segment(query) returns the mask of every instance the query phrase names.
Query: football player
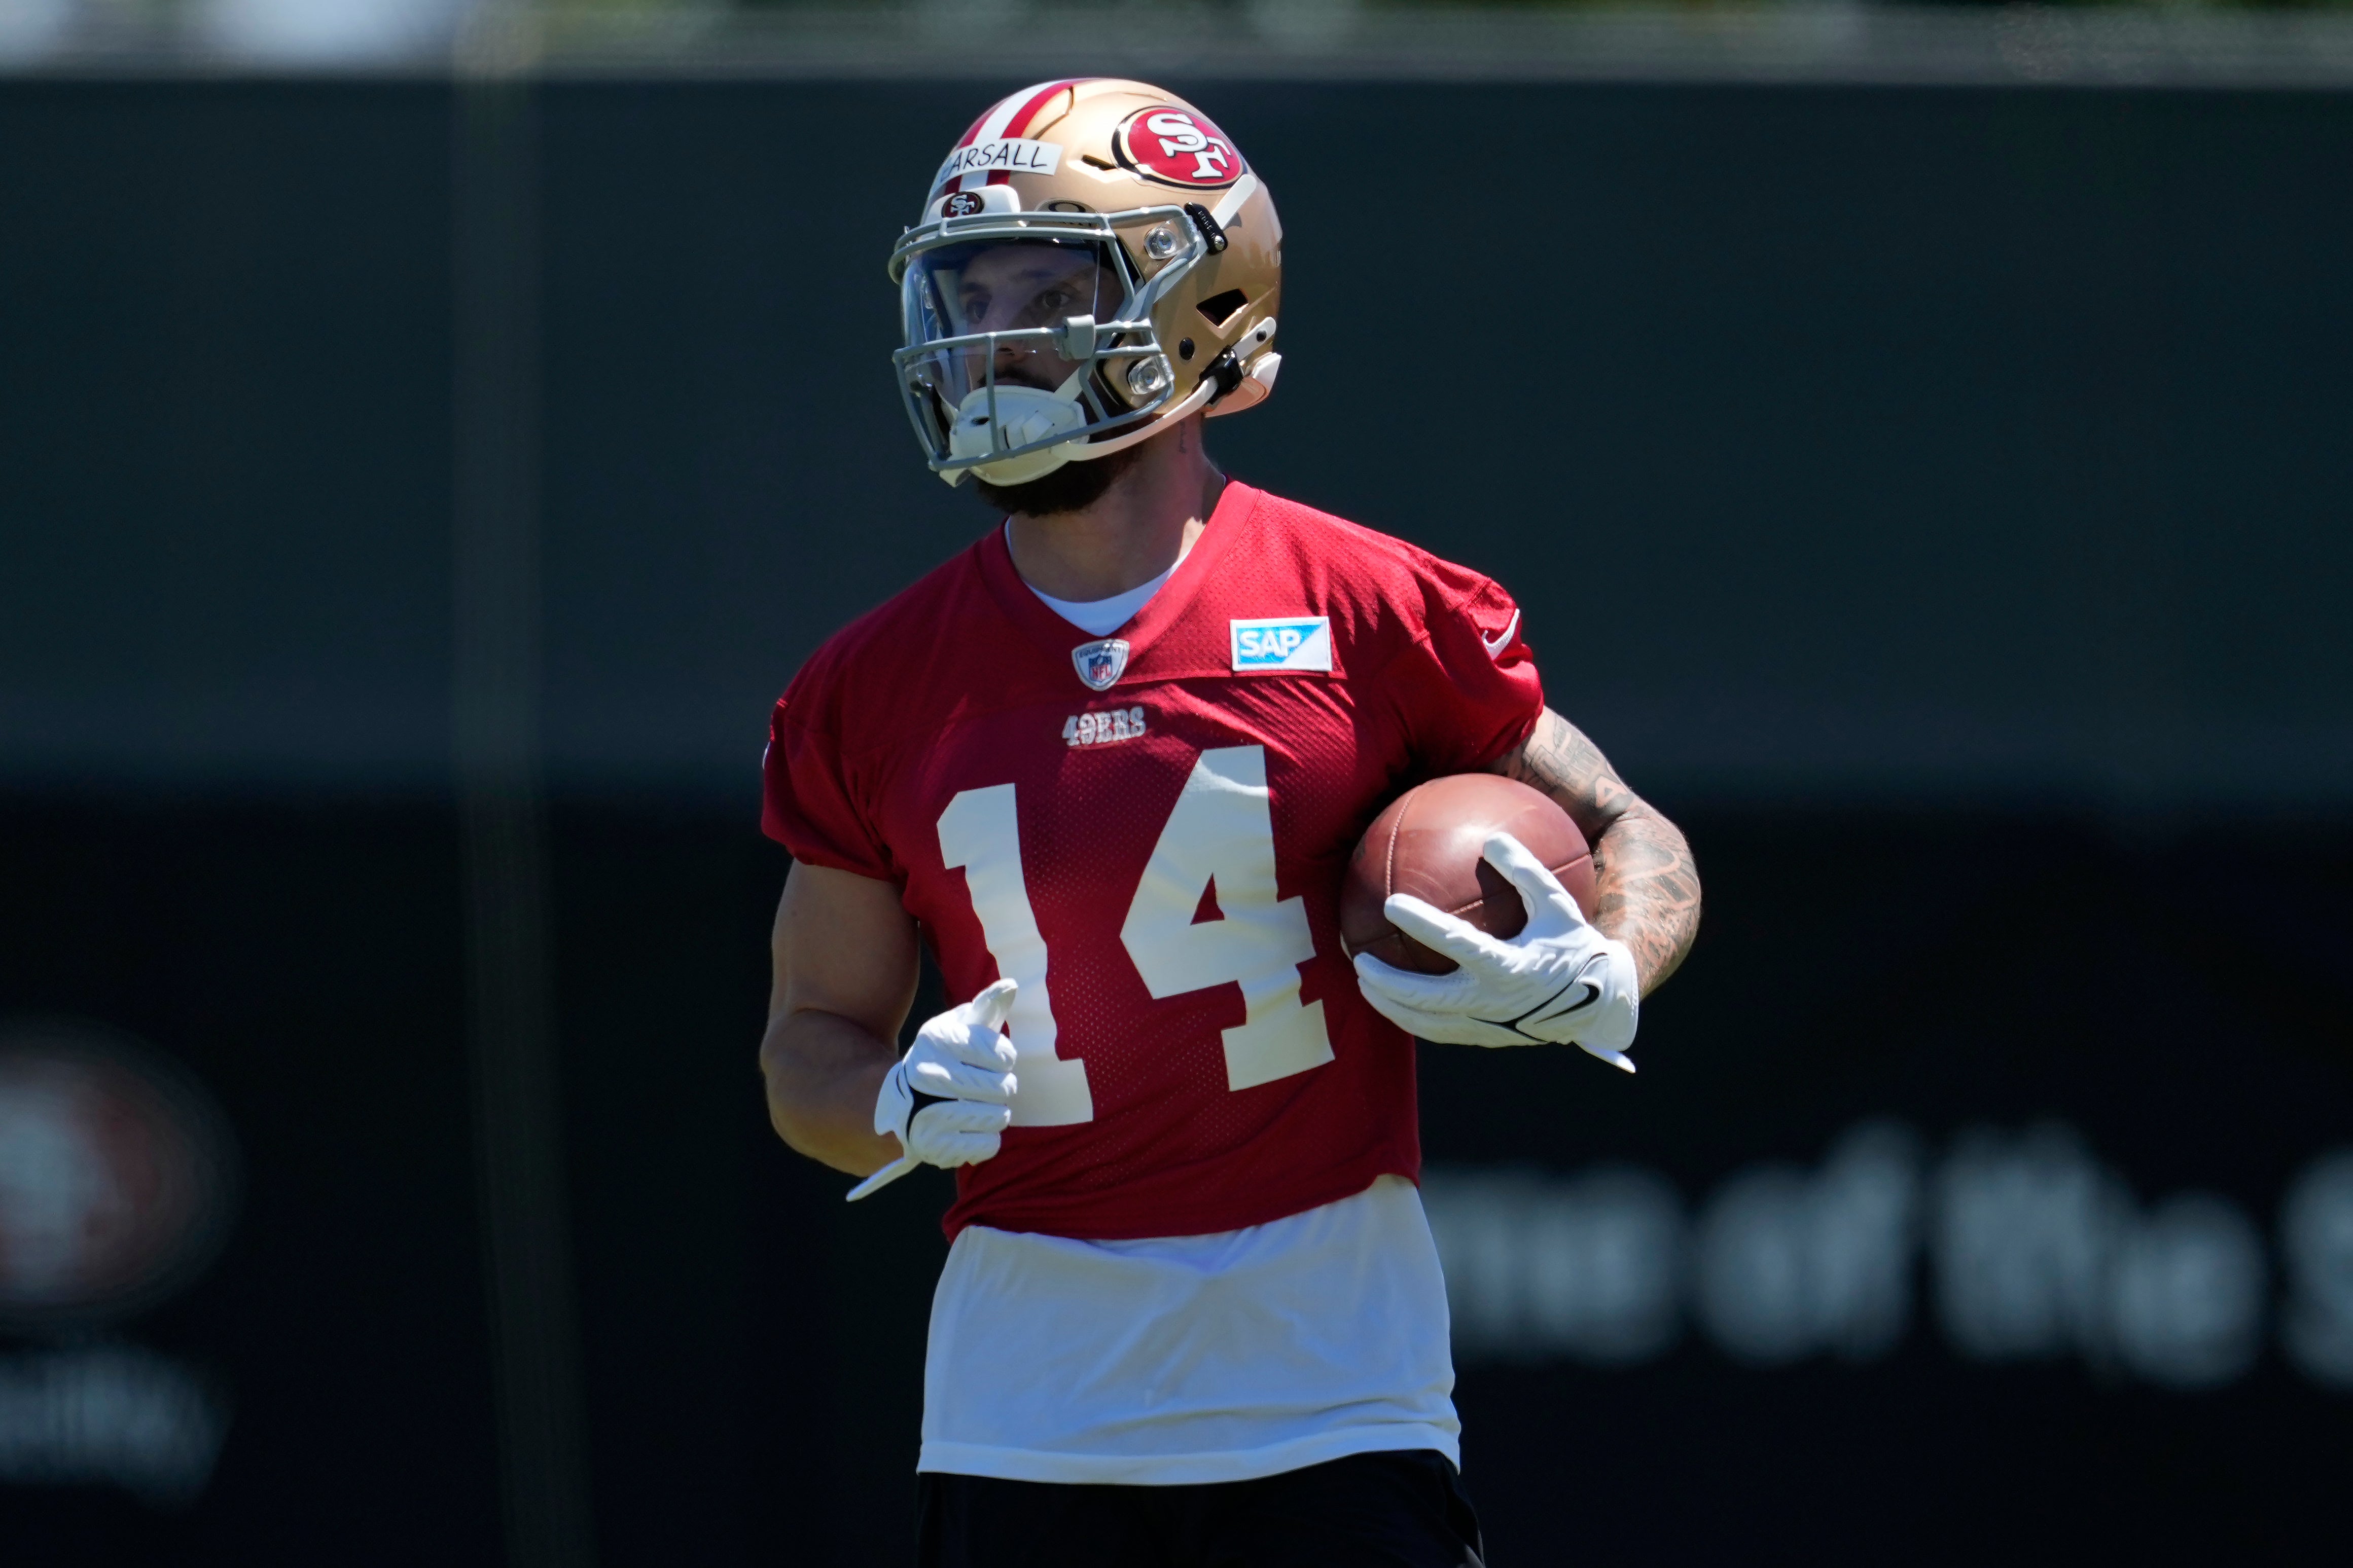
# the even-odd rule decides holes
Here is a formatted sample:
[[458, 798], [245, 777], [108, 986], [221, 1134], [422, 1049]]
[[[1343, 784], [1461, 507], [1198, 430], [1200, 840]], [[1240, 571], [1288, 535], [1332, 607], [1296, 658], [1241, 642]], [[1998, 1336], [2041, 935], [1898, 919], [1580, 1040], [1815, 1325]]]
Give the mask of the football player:
[[[1501, 586], [1403, 542], [1226, 479], [1203, 451], [1204, 421], [1256, 406], [1274, 387], [1282, 235], [1269, 190], [1217, 125], [1182, 99], [1134, 80], [1040, 83], [991, 107], [948, 155], [890, 264], [904, 301], [898, 387], [930, 467], [1003, 515], [976, 543], [832, 638], [799, 671], [773, 715], [764, 825], [795, 858], [774, 927], [775, 989], [762, 1057], [774, 1125], [792, 1148], [862, 1178], [929, 1162], [958, 1173], [928, 1345], [918, 1492], [924, 1564], [1476, 1563], [1480, 1531], [1461, 1488], [1443, 1279], [1418, 1195], [1414, 1038], [1475, 1046], [1575, 1045], [1629, 1068], [1639, 1001], [1682, 961], [1698, 924], [1699, 888], [1686, 843], [1544, 699], [1519, 610]], [[1343, 952], [1335, 918], [1344, 863], [1381, 806], [1419, 779], [1485, 768], [1534, 784], [1568, 809], [1597, 850], [1599, 901], [1590, 924], [1540, 862], [1506, 836], [1485, 851], [1531, 904], [1527, 929], [1502, 942], [1412, 900], [1391, 900], [1392, 921], [1459, 961], [1447, 976], [1413, 975]], [[917, 986], [919, 942], [928, 944], [955, 1004], [894, 1048]]]

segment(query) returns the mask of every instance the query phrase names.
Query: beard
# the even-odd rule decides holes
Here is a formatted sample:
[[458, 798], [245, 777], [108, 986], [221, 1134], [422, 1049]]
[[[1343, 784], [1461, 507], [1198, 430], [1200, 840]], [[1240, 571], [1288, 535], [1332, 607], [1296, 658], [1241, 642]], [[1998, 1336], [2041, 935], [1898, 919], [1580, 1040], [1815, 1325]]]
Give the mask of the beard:
[[979, 499], [995, 510], [1035, 517], [1082, 510], [1102, 498], [1123, 475], [1133, 468], [1150, 442], [1144, 442], [1089, 461], [1071, 461], [1035, 479], [1017, 485], [998, 486], [974, 476], [974, 489]]

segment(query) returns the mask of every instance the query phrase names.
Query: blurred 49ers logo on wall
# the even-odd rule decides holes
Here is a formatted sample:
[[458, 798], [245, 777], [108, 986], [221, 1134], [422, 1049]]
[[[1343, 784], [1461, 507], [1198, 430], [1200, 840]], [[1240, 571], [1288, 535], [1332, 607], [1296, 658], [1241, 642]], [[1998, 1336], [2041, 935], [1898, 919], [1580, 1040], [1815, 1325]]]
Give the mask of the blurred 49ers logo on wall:
[[235, 1191], [235, 1156], [227, 1125], [207, 1092], [174, 1063], [115, 1031], [85, 1022], [0, 1020], [0, 1334], [28, 1336], [32, 1345], [0, 1349], [0, 1488], [113, 1483], [154, 1504], [185, 1505], [205, 1490], [229, 1427], [227, 1393], [217, 1373], [97, 1331], [162, 1301], [201, 1273], [227, 1233]]
[[1245, 170], [1241, 160], [1229, 140], [1198, 111], [1162, 104], [1132, 113], [1114, 132], [1114, 153], [1123, 164], [1149, 178], [1188, 187], [1211, 188], [1232, 184]]
[[156, 1302], [202, 1271], [226, 1231], [234, 1188], [234, 1158], [225, 1124], [207, 1095], [174, 1066], [110, 1030], [77, 1023], [13, 1020], [0, 1026], [0, 1331], [84, 1328], [127, 1315]]

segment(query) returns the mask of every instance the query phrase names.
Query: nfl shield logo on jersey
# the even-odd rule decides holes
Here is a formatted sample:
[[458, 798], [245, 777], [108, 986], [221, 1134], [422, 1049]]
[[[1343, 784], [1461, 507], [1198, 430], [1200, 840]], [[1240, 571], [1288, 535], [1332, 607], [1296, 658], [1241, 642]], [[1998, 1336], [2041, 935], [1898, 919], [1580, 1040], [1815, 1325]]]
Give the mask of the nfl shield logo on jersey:
[[1108, 638], [1082, 645], [1073, 649], [1071, 657], [1079, 677], [1092, 690], [1102, 691], [1114, 684], [1124, 672], [1129, 657], [1130, 645], [1124, 639]]

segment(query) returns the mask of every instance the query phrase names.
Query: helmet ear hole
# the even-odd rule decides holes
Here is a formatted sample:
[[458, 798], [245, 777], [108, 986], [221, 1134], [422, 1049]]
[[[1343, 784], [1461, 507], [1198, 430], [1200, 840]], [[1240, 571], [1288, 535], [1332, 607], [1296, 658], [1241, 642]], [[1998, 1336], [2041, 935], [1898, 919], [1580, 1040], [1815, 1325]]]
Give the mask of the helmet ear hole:
[[1213, 326], [1220, 328], [1248, 303], [1246, 293], [1241, 289], [1230, 289], [1200, 301], [1197, 308], [1200, 314]]

